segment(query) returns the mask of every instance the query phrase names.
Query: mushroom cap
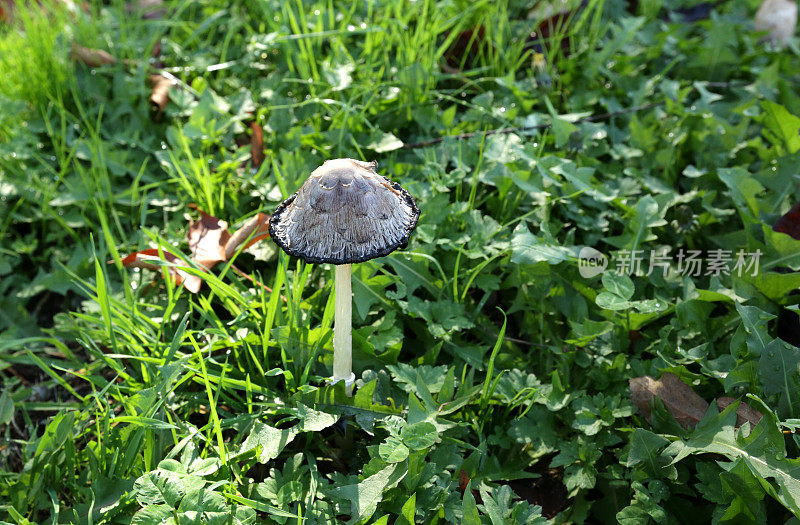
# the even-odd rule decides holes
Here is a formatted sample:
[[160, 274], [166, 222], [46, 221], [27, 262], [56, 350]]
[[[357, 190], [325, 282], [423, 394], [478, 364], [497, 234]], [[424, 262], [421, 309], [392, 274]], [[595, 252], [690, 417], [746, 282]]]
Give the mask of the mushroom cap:
[[269, 222], [269, 232], [272, 238], [286, 253], [299, 257], [307, 262], [341, 264], [356, 263], [387, 255], [396, 249], [405, 247], [419, 217], [419, 211], [411, 195], [399, 185], [376, 173], [377, 163], [348, 159], [336, 159], [327, 161], [315, 170], [299, 190], [277, 207]]

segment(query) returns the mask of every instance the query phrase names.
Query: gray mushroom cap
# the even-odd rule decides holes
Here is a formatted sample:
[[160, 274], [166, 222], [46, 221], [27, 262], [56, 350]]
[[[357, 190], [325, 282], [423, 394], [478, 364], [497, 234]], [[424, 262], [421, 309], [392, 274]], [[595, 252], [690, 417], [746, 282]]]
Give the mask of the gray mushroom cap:
[[269, 230], [272, 239], [286, 252], [308, 262], [340, 264], [355, 263], [386, 255], [396, 249], [405, 247], [419, 217], [419, 211], [409, 193], [399, 185], [376, 173], [377, 164], [348, 159], [336, 159], [327, 161], [314, 171], [298, 192], [279, 205], [270, 219]]

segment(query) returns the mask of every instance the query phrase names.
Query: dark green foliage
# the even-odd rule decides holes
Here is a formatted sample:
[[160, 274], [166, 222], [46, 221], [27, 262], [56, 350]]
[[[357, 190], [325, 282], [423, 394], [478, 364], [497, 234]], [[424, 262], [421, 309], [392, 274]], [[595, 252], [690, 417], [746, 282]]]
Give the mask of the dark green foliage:
[[[532, 29], [528, 2], [446, 0], [202, 2], [167, 2], [165, 18], [139, 19], [120, 1], [70, 13], [57, 5], [30, 6], [0, 37], [0, 521], [20, 523], [397, 523], [686, 522], [783, 523], [800, 517], [800, 364], [798, 305], [800, 242], [770, 227], [798, 201], [797, 170], [800, 153], [797, 48], [768, 50], [751, 31], [755, 2], [726, 2], [697, 23], [677, 23], [669, 14], [683, 2], [642, 2], [632, 15], [623, 1], [589, 1], [548, 44], [546, 87], [525, 43]], [[188, 254], [184, 234], [192, 203], [236, 227], [259, 211], [270, 213], [326, 158], [378, 160], [379, 172], [407, 187], [423, 213], [407, 249], [353, 267], [355, 396], [326, 384], [332, 361], [333, 294], [330, 268], [289, 259], [267, 240], [236, 256], [232, 264], [255, 278], [255, 285], [226, 264], [202, 275], [205, 285], [196, 296], [151, 271], [123, 269], [120, 256], [148, 248]], [[697, 428], [684, 430], [657, 401], [649, 423], [634, 413], [627, 380], [672, 371], [711, 404]], [[165, 69], [177, 79], [165, 115], [150, 119], [147, 59], [158, 42]], [[128, 64], [90, 69], [67, 58], [71, 43], [105, 49]], [[690, 250], [730, 258], [730, 271], [679, 272]], [[736, 402], [721, 412], [712, 400], [724, 395], [745, 400], [764, 415], [759, 424], [736, 426]], [[587, 246], [610, 258], [607, 272], [584, 278], [578, 261]], [[263, 127], [266, 159], [257, 169], [250, 163], [250, 122]], [[469, 57], [451, 57], [455, 36], [468, 30], [484, 40]], [[758, 268], [732, 266], [759, 252]], [[650, 268], [651, 251], [668, 264]], [[424, 148], [406, 146], [448, 136]]]

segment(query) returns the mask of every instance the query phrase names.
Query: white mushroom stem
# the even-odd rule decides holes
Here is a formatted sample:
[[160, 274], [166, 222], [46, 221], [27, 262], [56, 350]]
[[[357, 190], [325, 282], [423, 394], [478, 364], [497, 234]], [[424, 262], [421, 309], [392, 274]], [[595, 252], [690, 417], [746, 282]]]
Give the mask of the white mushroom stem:
[[334, 329], [334, 340], [333, 383], [344, 380], [347, 394], [352, 395], [353, 385], [355, 377], [352, 371], [352, 343], [351, 324], [352, 318], [351, 265], [347, 264], [335, 265], [335, 306]]

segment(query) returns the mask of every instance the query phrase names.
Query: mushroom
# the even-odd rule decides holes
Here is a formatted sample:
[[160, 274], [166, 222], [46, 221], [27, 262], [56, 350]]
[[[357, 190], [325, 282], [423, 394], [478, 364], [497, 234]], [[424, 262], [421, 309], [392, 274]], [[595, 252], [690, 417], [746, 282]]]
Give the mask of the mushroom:
[[376, 173], [377, 163], [346, 159], [327, 160], [315, 170], [299, 190], [277, 207], [269, 222], [269, 232], [272, 238], [287, 254], [298, 257], [309, 263], [330, 263], [335, 265], [334, 359], [332, 382], [345, 381], [346, 394], [351, 395], [355, 378], [352, 369], [351, 311], [352, 307], [351, 278], [351, 264], [387, 255], [396, 249], [405, 247], [419, 217], [419, 211], [411, 195], [403, 187]]

